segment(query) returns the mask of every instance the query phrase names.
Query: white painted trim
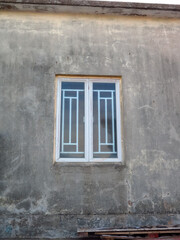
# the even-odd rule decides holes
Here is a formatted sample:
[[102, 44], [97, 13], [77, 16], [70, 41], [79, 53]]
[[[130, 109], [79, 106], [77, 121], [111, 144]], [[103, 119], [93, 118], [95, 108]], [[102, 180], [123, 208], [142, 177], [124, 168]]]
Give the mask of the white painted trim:
[[116, 131], [117, 137], [117, 150], [118, 160], [119, 158], [122, 162], [122, 152], [121, 135], [121, 121], [122, 123], [121, 114], [121, 109], [120, 92], [120, 84], [118, 80], [116, 83], [116, 125], [117, 133]]
[[55, 154], [56, 158], [56, 162], [58, 158], [59, 160], [60, 152], [60, 114], [61, 98], [60, 99], [61, 86], [60, 81], [57, 81], [57, 96], [56, 107], [57, 105], [56, 110], [56, 117], [57, 115], [56, 120], [56, 156]]
[[94, 159], [90, 160], [90, 162], [102, 162], [100, 163], [107, 162], [111, 162], [109, 163], [116, 162], [123, 162], [119, 160], [121, 159], [117, 158], [92, 158]]
[[88, 162], [84, 159], [86, 158], [60, 158], [55, 161], [57, 162]]
[[88, 162], [89, 160], [89, 152], [90, 140], [88, 136], [89, 136], [89, 130], [88, 121], [86, 119], [89, 119], [90, 115], [89, 114], [89, 109], [88, 111], [89, 107], [88, 108], [89, 104], [89, 96], [88, 85], [88, 81], [87, 83], [85, 79], [85, 94], [84, 96], [85, 102], [84, 106], [85, 108], [84, 112], [85, 110], [85, 118], [84, 117], [85, 125], [85, 161]]
[[88, 99], [88, 107], [89, 111], [88, 112], [90, 113], [88, 118], [89, 132], [89, 145], [88, 160], [89, 162], [92, 161], [93, 157], [93, 94], [92, 89], [93, 91], [92, 83], [91, 79], [88, 79], [88, 88], [89, 92]]

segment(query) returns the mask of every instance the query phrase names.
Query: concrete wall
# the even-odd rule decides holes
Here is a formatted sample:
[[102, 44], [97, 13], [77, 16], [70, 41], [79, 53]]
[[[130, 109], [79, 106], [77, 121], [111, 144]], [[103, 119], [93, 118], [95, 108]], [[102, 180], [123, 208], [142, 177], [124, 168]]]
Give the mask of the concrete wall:
[[[180, 19], [154, 19], [142, 17], [94, 16], [79, 15], [16, 13], [1, 12], [0, 17], [0, 208], [1, 212], [0, 223], [0, 237], [28, 236], [35, 237], [75, 237], [77, 228], [106, 227], [130, 227], [180, 224], [180, 53]], [[123, 119], [124, 151], [125, 161], [124, 165], [116, 164], [53, 164], [54, 110], [54, 83], [56, 74], [113, 75], [122, 76], [123, 86]]]

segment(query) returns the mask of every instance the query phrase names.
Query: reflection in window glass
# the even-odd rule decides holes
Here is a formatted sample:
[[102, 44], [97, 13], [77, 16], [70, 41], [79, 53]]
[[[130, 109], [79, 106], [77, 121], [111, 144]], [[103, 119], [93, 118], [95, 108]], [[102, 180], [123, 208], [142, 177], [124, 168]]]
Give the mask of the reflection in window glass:
[[115, 87], [115, 83], [93, 83], [93, 157], [96, 158], [117, 158], [117, 154], [116, 121], [116, 100]]
[[60, 140], [61, 138], [60, 150], [60, 157], [63, 158], [83, 158], [84, 156], [84, 124], [83, 120], [84, 116], [84, 83], [76, 82], [62, 82], [61, 89], [61, 133]]

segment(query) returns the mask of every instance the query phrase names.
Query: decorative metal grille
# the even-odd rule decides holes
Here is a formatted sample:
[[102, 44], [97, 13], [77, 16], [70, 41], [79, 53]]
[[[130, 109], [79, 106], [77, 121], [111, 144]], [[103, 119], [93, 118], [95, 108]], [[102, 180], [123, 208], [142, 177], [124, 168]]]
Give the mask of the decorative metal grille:
[[[96, 90], [96, 89], [92, 91], [97, 94], [97, 107], [98, 115], [97, 119], [98, 123], [98, 135], [97, 150], [99, 151], [94, 151], [93, 154], [117, 154], [116, 145], [116, 140], [115, 136], [116, 132], [115, 127], [116, 129], [115, 122], [115, 90]], [[107, 146], [110, 151], [104, 151], [101, 149], [105, 146]], [[101, 114], [103, 114], [104, 122], [104, 128], [102, 128], [102, 122], [101, 124], [102, 119]], [[111, 114], [108, 110], [108, 105], [111, 106]], [[109, 118], [111, 123], [107, 123]], [[102, 108], [104, 108], [104, 112], [102, 112]], [[102, 139], [104, 134], [104, 142]], [[107, 126], [110, 124], [112, 126]]]
[[[79, 151], [79, 98], [80, 92], [84, 92], [84, 90], [76, 89], [62, 89], [62, 102], [61, 107], [62, 105], [62, 112], [61, 110], [62, 116], [62, 125], [61, 130], [62, 128], [61, 139], [61, 149], [60, 154], [70, 154], [68, 153], [75, 154], [82, 154], [85, 152]], [[75, 130], [75, 134], [76, 138], [75, 141], [76, 142], [72, 141], [72, 126], [73, 120], [76, 124]], [[68, 114], [69, 118], [68, 121], [68, 129], [65, 128], [65, 111], [66, 111], [70, 112]], [[72, 113], [72, 104], [74, 100], [75, 102], [76, 109], [73, 109], [76, 113], [76, 119], [73, 119]], [[75, 146], [75, 150], [70, 149], [67, 151], [66, 149], [65, 151], [65, 146]], [[65, 134], [67, 134], [68, 132], [68, 141], [65, 141]], [[66, 109], [65, 107], [65, 103], [69, 102], [68, 106], [66, 103]], [[73, 96], [67, 96], [69, 95], [75, 95]]]

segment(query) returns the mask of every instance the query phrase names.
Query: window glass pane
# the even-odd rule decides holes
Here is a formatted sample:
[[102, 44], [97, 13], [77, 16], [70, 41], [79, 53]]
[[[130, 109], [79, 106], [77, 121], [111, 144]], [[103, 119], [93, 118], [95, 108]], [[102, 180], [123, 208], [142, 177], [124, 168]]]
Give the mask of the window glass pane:
[[83, 122], [84, 116], [84, 83], [76, 82], [62, 82], [61, 89], [61, 134], [60, 138], [61, 142], [60, 147], [60, 157], [63, 158], [84, 158], [84, 120]]
[[117, 158], [117, 154], [116, 121], [116, 100], [115, 87], [115, 83], [93, 83], [93, 158]]

